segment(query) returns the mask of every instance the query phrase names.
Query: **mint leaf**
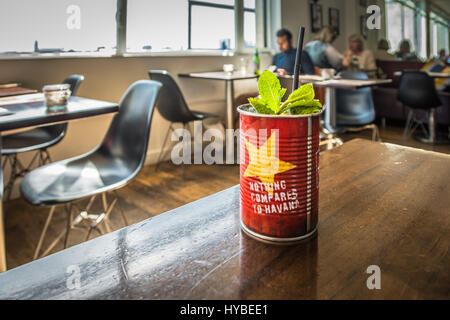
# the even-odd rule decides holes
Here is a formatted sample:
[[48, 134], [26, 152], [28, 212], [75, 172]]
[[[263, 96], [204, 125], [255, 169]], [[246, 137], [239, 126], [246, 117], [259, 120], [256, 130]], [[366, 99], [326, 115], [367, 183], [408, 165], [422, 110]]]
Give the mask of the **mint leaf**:
[[293, 103], [289, 105], [289, 109], [292, 115], [293, 114], [311, 114], [322, 111], [322, 105], [319, 100], [313, 100], [311, 101], [298, 101]]
[[299, 107], [290, 109], [290, 111], [292, 115], [307, 114], [313, 114], [321, 111], [322, 110], [315, 107], [311, 107], [309, 106], [307, 107]]
[[322, 105], [319, 100], [314, 99], [315, 95], [313, 85], [312, 83], [305, 84], [290, 94], [287, 100], [283, 102], [282, 101], [287, 89], [282, 89], [279, 80], [275, 74], [269, 71], [264, 71], [261, 75], [258, 81], [258, 87], [261, 99], [257, 98], [249, 98], [249, 102], [258, 113], [263, 114], [269, 114], [276, 115], [285, 114], [288, 110], [290, 114], [313, 114], [322, 111]]
[[258, 87], [261, 98], [265, 105], [275, 113], [279, 111], [280, 104], [282, 99], [286, 92], [286, 89], [282, 89], [279, 80], [275, 74], [269, 71], [264, 71], [261, 75], [258, 81]]
[[314, 100], [310, 100], [308, 101], [302, 100], [296, 101], [288, 105], [290, 107], [288, 108], [301, 107], [314, 107], [320, 109], [322, 109], [322, 105], [319, 100], [315, 99]]
[[256, 98], [250, 98], [248, 99], [250, 103], [259, 114], [275, 114], [275, 112], [267, 107], [263, 100]]
[[302, 86], [297, 89], [292, 93], [289, 95], [288, 100], [292, 101], [303, 100], [309, 101], [314, 99], [315, 94], [312, 83], [309, 83]]

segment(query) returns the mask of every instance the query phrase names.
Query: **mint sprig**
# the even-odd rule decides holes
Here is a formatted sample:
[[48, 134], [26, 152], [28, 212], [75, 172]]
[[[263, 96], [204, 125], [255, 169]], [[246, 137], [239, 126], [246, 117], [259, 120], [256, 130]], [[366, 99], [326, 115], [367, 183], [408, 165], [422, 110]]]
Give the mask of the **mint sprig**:
[[271, 114], [275, 115], [288, 114], [311, 114], [319, 112], [322, 110], [322, 105], [319, 100], [313, 98], [315, 95], [312, 83], [305, 84], [290, 94], [288, 98], [283, 103], [282, 101], [287, 89], [282, 88], [279, 80], [274, 73], [268, 71], [264, 71], [259, 78], [258, 85], [259, 93], [261, 98], [250, 98], [249, 101], [256, 111], [261, 114]]

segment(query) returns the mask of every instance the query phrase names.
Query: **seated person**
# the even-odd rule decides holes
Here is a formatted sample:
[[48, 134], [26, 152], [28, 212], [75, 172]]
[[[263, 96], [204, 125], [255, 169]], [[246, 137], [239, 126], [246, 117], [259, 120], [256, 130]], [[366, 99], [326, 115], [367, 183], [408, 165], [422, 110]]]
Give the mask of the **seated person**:
[[400, 42], [399, 49], [400, 50], [396, 52], [396, 55], [399, 60], [406, 61], [419, 61], [418, 57], [417, 56], [414, 52], [411, 52], [411, 44], [409, 40], [405, 39]]
[[[277, 67], [276, 73], [283, 76], [286, 75], [293, 75], [295, 66], [296, 54], [296, 49], [292, 45], [292, 35], [290, 31], [286, 29], [282, 29], [277, 32], [277, 42], [280, 52], [276, 54], [273, 58], [272, 64]], [[314, 66], [307, 52], [303, 51], [301, 58], [301, 68], [300, 73], [305, 74], [315, 74]]]
[[448, 64], [450, 63], [450, 56], [446, 55], [446, 51], [445, 49], [441, 49], [439, 52], [438, 59], [443, 62], [443, 63]]
[[376, 77], [376, 65], [374, 56], [370, 50], [364, 50], [364, 42], [361, 36], [355, 34], [349, 37], [349, 48], [346, 53], [344, 58], [342, 64], [345, 70], [363, 71], [367, 73], [370, 78]]
[[389, 53], [388, 50], [390, 50], [390, 47], [389, 42], [385, 39], [380, 39], [378, 43], [377, 49], [375, 53], [375, 56], [376, 60], [389, 61], [393, 61], [397, 60], [395, 56], [394, 55]]
[[305, 51], [307, 51], [315, 67], [323, 69], [334, 69], [338, 71], [341, 69], [344, 56], [331, 45], [337, 37], [336, 33], [333, 28], [329, 26], [325, 26], [319, 33], [316, 37], [314, 41], [309, 42], [305, 47]]

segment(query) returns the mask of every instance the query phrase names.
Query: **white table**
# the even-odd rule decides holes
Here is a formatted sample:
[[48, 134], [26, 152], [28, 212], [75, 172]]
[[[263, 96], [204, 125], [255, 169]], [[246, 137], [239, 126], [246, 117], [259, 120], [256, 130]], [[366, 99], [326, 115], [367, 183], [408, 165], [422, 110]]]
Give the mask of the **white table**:
[[[235, 129], [234, 126], [234, 81], [254, 79], [258, 78], [258, 76], [252, 73], [248, 73], [244, 74], [238, 71], [232, 73], [228, 73], [221, 71], [216, 72], [205, 72], [197, 73], [179, 74], [178, 77], [183, 77], [195, 79], [214, 80], [225, 81], [226, 112], [226, 129]], [[227, 158], [228, 160], [228, 155], [232, 154], [233, 143], [227, 143]], [[233, 141], [233, 134], [231, 130], [227, 130], [227, 141]]]
[[[432, 78], [450, 78], [450, 74], [449, 73], [437, 72], [430, 72], [426, 71], [427, 74]], [[402, 71], [398, 71], [394, 73], [394, 76], [401, 76], [403, 72]]]
[[[331, 133], [336, 133], [336, 89], [358, 90], [359, 89], [369, 87], [373, 87], [392, 83], [391, 79], [358, 80], [352, 79], [345, 79], [337, 78], [325, 80], [322, 77], [310, 75], [302, 75], [298, 77], [301, 84], [312, 82], [317, 87], [322, 87], [326, 88], [326, 100], [325, 102], [326, 108], [324, 112], [325, 123], [327, 124], [327, 130]], [[279, 76], [282, 78], [289, 79], [293, 79], [293, 76]]]

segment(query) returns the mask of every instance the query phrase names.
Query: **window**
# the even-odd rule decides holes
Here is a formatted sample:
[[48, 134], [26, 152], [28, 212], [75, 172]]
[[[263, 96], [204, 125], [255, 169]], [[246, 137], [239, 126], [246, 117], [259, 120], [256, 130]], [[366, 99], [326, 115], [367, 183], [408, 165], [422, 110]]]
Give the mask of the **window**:
[[168, 0], [160, 1], [138, 0], [129, 0], [127, 7], [127, 52], [161, 51], [172, 50], [180, 51], [188, 49], [188, 34], [186, 26], [188, 25], [188, 0]]
[[411, 40], [412, 48], [420, 58], [427, 59], [427, 37], [430, 36], [431, 48], [432, 55], [437, 55], [439, 50], [443, 48], [448, 52], [448, 23], [442, 18], [432, 12], [430, 16], [431, 22], [430, 35], [427, 35], [426, 28], [427, 21], [423, 3], [403, 0], [386, 0], [386, 19], [387, 37], [391, 45], [391, 51], [397, 51], [400, 43], [403, 39]]
[[398, 2], [386, 3], [386, 27], [387, 31], [386, 32], [389, 43], [390, 41], [391, 51], [393, 52], [397, 51], [400, 43], [404, 38], [403, 33], [402, 8], [402, 7]]
[[436, 57], [441, 49], [445, 49], [448, 54], [449, 50], [449, 28], [445, 24], [444, 20], [432, 12], [431, 17], [431, 54]]
[[88, 0], [42, 0], [38, 1], [20, 0], [2, 1], [0, 3], [0, 52], [28, 53], [33, 52], [83, 52], [112, 51], [116, 44], [116, 24], [115, 19], [117, 0], [100, 0], [96, 1]]
[[[264, 24], [257, 23], [257, 15], [256, 0], [137, 0], [41, 0], [37, 1], [25, 0], [0, 0], [0, 52], [25, 53], [106, 52], [110, 54], [175, 51], [183, 51], [191, 49], [222, 50], [252, 48], [257, 45], [257, 27], [261, 28], [260, 33], [265, 35], [258, 40], [267, 42]], [[268, 0], [261, 0], [261, 17]], [[236, 3], [243, 6], [237, 9]], [[244, 30], [238, 34], [236, 30]], [[266, 46], [263, 42], [258, 46]]]
[[234, 0], [198, 1], [189, 0], [189, 49], [235, 49], [235, 13]]
[[[235, 39], [237, 21], [235, 13], [236, 8], [234, 0], [227, 0], [203, 1], [189, 0], [189, 49], [235, 49], [237, 39]], [[255, 0], [244, 0], [243, 27], [244, 32], [243, 36], [244, 48], [252, 48], [256, 46], [256, 7]]]
[[252, 48], [256, 47], [256, 13], [255, 0], [244, 0], [244, 48]]

